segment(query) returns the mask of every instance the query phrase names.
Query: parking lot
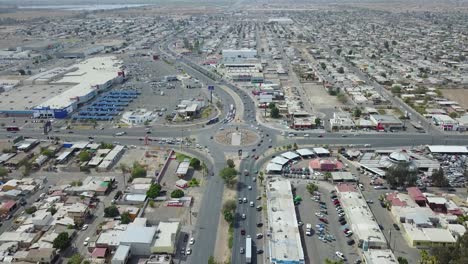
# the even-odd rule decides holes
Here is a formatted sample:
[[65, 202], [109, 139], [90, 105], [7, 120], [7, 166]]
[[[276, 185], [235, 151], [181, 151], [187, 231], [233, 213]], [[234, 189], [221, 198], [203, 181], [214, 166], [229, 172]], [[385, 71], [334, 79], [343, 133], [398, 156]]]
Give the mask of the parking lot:
[[[303, 200], [296, 208], [299, 221], [304, 224], [300, 227], [301, 239], [303, 244], [306, 261], [310, 263], [324, 263], [325, 259], [340, 260], [336, 255], [336, 251], [342, 252], [347, 260], [352, 263], [359, 258], [357, 251], [357, 241], [352, 245], [348, 245], [347, 241], [354, 238], [351, 236], [347, 238], [343, 232], [347, 225], [342, 225], [338, 222], [339, 217], [331, 200], [330, 190], [333, 190], [333, 186], [326, 183], [319, 183], [319, 191], [321, 194], [321, 200], [324, 204], [323, 205], [311, 199], [312, 195], [309, 194], [306, 188], [307, 183], [312, 181], [305, 181], [299, 180], [292, 183], [296, 189], [295, 196], [300, 196]], [[311, 224], [312, 231], [310, 236], [306, 235], [306, 230], [307, 224]], [[321, 221], [316, 213], [324, 214], [321, 218], [328, 220], [328, 224]], [[320, 234], [320, 229], [319, 224], [323, 224], [323, 235]], [[319, 237], [323, 237], [322, 241]]]

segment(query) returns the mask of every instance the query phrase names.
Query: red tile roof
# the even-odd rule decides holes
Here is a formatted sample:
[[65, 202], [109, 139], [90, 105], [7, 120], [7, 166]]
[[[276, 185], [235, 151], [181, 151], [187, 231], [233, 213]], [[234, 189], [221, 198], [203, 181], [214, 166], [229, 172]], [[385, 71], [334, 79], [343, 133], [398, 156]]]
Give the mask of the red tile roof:
[[355, 184], [347, 183], [340, 183], [336, 185], [336, 186], [339, 192], [357, 192], [357, 189]]
[[104, 258], [106, 256], [107, 248], [95, 248], [92, 253], [92, 258]]
[[386, 199], [392, 203], [392, 206], [400, 206], [402, 207], [407, 205], [408, 204], [404, 201], [401, 201], [397, 195], [399, 194], [395, 192], [387, 195]]
[[6, 202], [2, 204], [2, 208], [9, 211], [10, 210], [16, 205], [16, 202], [12, 200], [10, 200], [6, 201]]
[[426, 201], [426, 198], [423, 194], [419, 189], [420, 188], [414, 187], [409, 187], [408, 189], [407, 187], [408, 195], [415, 201]]

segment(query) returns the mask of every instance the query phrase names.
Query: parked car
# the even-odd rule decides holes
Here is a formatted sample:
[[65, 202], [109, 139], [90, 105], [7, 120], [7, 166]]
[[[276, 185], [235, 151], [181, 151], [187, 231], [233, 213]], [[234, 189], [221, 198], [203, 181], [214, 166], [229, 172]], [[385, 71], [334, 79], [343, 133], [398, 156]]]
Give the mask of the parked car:
[[398, 231], [400, 231], [400, 227], [395, 223], [394, 222], [393, 227]]

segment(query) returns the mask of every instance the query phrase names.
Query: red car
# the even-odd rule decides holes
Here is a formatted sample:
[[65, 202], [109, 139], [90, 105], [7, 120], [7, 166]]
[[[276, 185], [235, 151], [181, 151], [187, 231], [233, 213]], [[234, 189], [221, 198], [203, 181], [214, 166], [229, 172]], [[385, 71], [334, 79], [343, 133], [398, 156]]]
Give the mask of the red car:
[[320, 218], [318, 219], [324, 223], [328, 224], [328, 220], [325, 218]]
[[241, 231], [241, 235], [245, 235], [245, 230], [243, 228]]

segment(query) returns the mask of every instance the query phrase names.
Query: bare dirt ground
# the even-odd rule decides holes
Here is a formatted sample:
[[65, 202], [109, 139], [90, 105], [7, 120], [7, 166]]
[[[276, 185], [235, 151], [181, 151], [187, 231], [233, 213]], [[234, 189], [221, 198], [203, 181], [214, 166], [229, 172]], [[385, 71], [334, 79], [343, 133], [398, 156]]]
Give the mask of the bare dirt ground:
[[463, 107], [464, 109], [468, 109], [468, 90], [464, 89], [443, 89], [441, 90], [444, 97], [450, 100], [458, 102], [462, 108]]
[[304, 83], [303, 86], [308, 100], [310, 100], [310, 103], [314, 109], [320, 108], [324, 108], [336, 106], [344, 106], [338, 101], [336, 96], [332, 96], [327, 93], [325, 89], [321, 84], [313, 83]]

